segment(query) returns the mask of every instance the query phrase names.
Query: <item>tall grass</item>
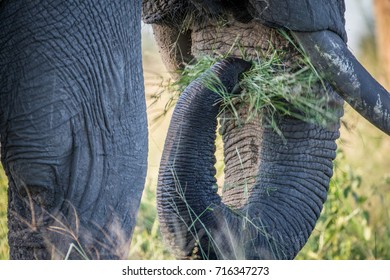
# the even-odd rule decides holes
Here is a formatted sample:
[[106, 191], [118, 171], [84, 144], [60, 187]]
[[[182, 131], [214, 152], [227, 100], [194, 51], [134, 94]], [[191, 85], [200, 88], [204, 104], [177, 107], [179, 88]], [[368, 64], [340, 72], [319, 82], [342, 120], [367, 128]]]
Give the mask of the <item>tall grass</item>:
[[137, 224], [133, 236], [129, 254], [129, 259], [144, 259], [142, 260], [150, 259], [155, 260], [174, 259], [167, 246], [164, 245], [159, 229], [159, 225], [157, 217], [155, 187], [150, 184], [148, 184], [145, 188], [137, 220]]
[[7, 204], [8, 206], [7, 199], [7, 179], [4, 173], [4, 171], [1, 164], [0, 165], [0, 259], [7, 259], [9, 254], [9, 250], [8, 246], [7, 237], [8, 230], [7, 225]]

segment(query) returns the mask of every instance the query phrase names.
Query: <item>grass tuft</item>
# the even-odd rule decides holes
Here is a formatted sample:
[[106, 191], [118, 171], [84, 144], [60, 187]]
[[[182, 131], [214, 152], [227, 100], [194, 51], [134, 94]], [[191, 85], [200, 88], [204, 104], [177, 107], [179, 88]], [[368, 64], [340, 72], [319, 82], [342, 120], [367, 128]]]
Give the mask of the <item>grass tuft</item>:
[[[329, 104], [330, 98], [327, 87], [307, 59], [303, 57], [293, 65], [285, 61], [286, 53], [278, 50], [274, 50], [265, 58], [254, 59], [252, 68], [241, 76], [240, 86], [242, 90], [240, 95], [235, 95], [226, 91], [221, 82], [212, 77], [204, 80], [205, 86], [220, 95], [223, 100], [223, 109], [232, 110], [238, 121], [244, 123], [259, 115], [265, 117], [266, 123], [278, 131], [277, 118], [281, 116], [289, 116], [322, 126], [326, 126], [337, 121], [337, 115]], [[185, 67], [181, 72], [178, 80], [169, 83], [164, 88], [172, 94], [164, 109], [162, 116], [173, 108], [180, 95], [190, 83], [199, 77], [214, 64], [229, 55], [214, 58], [209, 56], [203, 56]], [[246, 104], [249, 108], [248, 120], [241, 120], [237, 112], [236, 104]]]

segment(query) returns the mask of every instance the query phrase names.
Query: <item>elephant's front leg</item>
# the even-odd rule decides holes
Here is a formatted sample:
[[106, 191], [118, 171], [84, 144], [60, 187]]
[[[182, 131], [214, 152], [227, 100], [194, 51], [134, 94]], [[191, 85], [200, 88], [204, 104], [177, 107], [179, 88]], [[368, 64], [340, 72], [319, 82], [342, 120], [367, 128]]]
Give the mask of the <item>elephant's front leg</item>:
[[1, 159], [9, 180], [9, 210], [8, 214], [10, 257], [14, 259], [53, 258], [126, 258], [146, 176], [147, 140], [147, 126], [142, 74], [140, 38], [141, 1], [81, 1], [77, 0], [63, 1], [50, 0], [32, 1], [15, 0], [3, 2], [0, 8], [0, 115]]

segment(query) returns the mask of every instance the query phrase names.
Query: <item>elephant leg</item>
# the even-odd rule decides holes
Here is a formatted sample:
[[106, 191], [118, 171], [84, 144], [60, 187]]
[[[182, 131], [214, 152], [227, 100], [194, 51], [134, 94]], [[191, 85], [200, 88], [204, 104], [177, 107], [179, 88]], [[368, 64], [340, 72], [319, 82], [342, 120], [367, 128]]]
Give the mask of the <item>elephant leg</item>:
[[8, 216], [10, 255], [11, 259], [86, 258], [107, 259], [126, 258], [145, 181], [147, 162], [147, 124], [142, 72], [141, 49], [141, 1], [98, 1], [15, 0], [2, 2], [0, 6], [0, 97], [0, 115], [1, 159], [9, 180], [9, 207]]

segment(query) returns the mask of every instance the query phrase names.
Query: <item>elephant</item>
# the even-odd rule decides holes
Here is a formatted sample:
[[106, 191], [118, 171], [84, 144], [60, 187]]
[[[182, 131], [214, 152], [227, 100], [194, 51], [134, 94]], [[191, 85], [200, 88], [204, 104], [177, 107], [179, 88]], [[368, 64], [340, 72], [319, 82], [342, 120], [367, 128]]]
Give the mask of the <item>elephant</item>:
[[[273, 22], [272, 12], [262, 25], [257, 23], [259, 15], [247, 13], [248, 7], [256, 8], [256, 2], [214, 1], [186, 1], [174, 0], [142, 1], [71, 0], [67, 1], [49, 0], [1, 0], [0, 5], [0, 98], [0, 125], [1, 161], [9, 181], [8, 194], [8, 238], [11, 259], [117, 259], [126, 257], [134, 227], [146, 176], [148, 136], [147, 121], [142, 71], [141, 44], [141, 14], [144, 7], [144, 21], [154, 23], [160, 46], [169, 46], [176, 41], [181, 46], [172, 53], [170, 48], [165, 49], [165, 57], [172, 57], [171, 66], [180, 66], [202, 50], [190, 49], [194, 46], [201, 48], [200, 39], [191, 29], [178, 31], [189, 10], [205, 13], [196, 24], [203, 25], [228, 13], [235, 19], [232, 29], [243, 26], [255, 35], [263, 33], [269, 36], [259, 44], [266, 48], [268, 38], [276, 36], [273, 42], [287, 50], [289, 46], [268, 25], [300, 30], [301, 26], [287, 25], [287, 21]], [[386, 95], [380, 94], [385, 96], [378, 106], [365, 102], [356, 103], [368, 114], [383, 116], [376, 123], [386, 131]], [[314, 31], [307, 36], [297, 35], [297, 40], [308, 48], [308, 53], [320, 56], [318, 69], [323, 68], [329, 56], [321, 56], [323, 51], [317, 48], [311, 49]], [[337, 24], [328, 28], [338, 34], [341, 30]], [[369, 89], [381, 92], [373, 81]], [[193, 35], [198, 44], [193, 44], [189, 39]], [[205, 47], [210, 46], [212, 38], [206, 40]], [[233, 38], [220, 41], [222, 45]], [[211, 32], [216, 30], [211, 24]]]
[[[152, 26], [160, 52], [168, 70], [177, 78], [178, 70], [200, 57], [207, 55], [216, 57], [227, 54], [233, 58], [221, 61], [187, 87], [180, 97], [174, 111], [167, 136], [160, 165], [157, 194], [157, 208], [163, 238], [178, 259], [293, 259], [304, 245], [314, 228], [326, 198], [330, 180], [333, 174], [333, 161], [335, 157], [344, 100], [383, 132], [390, 134], [390, 94], [369, 75], [347, 48], [344, 16], [345, 6], [342, 0], [323, 1], [309, 0], [288, 1], [272, 0], [265, 1], [251, 0], [242, 1], [202, 0], [183, 1], [177, 0], [144, 0], [143, 5], [143, 20]], [[294, 45], [300, 45], [318, 72], [325, 80], [326, 88], [314, 87], [312, 95], [329, 95], [328, 104], [336, 118], [333, 124], [325, 126], [282, 115], [277, 118], [280, 134], [264, 122], [267, 116], [263, 114], [245, 123], [238, 122], [229, 110], [220, 111], [220, 97], [206, 86], [204, 81], [210, 75], [218, 77], [228, 92], [232, 89], [230, 83], [239, 79], [239, 75], [247, 70], [244, 62], [239, 58], [263, 59], [270, 55], [268, 51], [271, 47], [285, 51], [284, 63], [291, 64], [303, 55]], [[215, 141], [218, 115], [220, 119], [224, 149], [225, 179], [221, 197], [217, 192], [215, 174]], [[236, 104], [236, 112], [244, 121], [251, 112], [245, 104]], [[292, 40], [287, 39], [277, 30], [283, 30], [292, 36]]]
[[8, 237], [11, 259], [115, 259], [127, 257], [145, 181], [147, 166], [148, 133], [141, 52], [141, 22], [142, 6], [141, 1], [71, 0], [67, 1], [47, 0], [2, 0], [0, 4], [0, 114], [1, 160], [9, 180], [8, 197]]

